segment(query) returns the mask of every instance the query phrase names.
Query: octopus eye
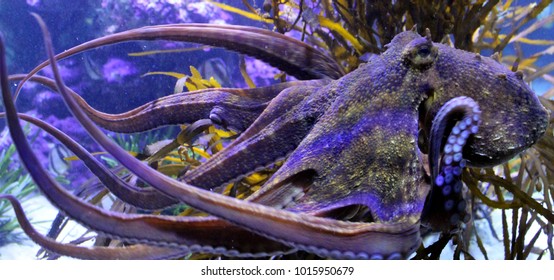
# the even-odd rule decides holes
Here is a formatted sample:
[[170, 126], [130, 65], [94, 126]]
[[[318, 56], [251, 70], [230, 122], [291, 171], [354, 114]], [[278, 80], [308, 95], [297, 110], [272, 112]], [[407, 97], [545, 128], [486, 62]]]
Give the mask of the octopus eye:
[[415, 39], [408, 44], [404, 49], [402, 53], [405, 62], [411, 66], [420, 69], [426, 69], [432, 65], [436, 58], [438, 54], [438, 47], [434, 46], [430, 38], [431, 37], [424, 37]]
[[424, 58], [428, 57], [431, 53], [431, 51], [428, 47], [424, 46], [422, 48], [418, 50], [417, 56], [421, 57], [419, 58]]

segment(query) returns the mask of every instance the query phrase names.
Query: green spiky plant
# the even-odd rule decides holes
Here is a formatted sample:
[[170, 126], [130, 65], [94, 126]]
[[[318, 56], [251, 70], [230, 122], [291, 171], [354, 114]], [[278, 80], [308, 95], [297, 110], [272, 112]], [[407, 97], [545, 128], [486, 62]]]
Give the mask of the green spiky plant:
[[[25, 201], [32, 197], [36, 194], [36, 186], [29, 174], [25, 172], [23, 167], [12, 160], [15, 156], [15, 146], [12, 144], [0, 151], [0, 193], [7, 194], [11, 194], [15, 196], [21, 201]], [[3, 200], [0, 204], [0, 247], [10, 243], [19, 242], [27, 239], [21, 232], [16, 230], [19, 229], [19, 225], [14, 216], [7, 214], [12, 209], [9, 203]]]

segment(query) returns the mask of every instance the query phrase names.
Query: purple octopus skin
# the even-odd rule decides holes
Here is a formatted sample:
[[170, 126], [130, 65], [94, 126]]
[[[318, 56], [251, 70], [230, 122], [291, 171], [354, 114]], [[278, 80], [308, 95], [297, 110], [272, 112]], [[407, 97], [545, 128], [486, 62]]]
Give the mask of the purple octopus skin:
[[[172, 25], [149, 27], [116, 34], [87, 43], [55, 56], [46, 26], [38, 19], [44, 33], [49, 62], [41, 64], [37, 69], [52, 64], [57, 86], [67, 105], [86, 131], [109, 153], [131, 172], [164, 195], [212, 215], [208, 217], [182, 217], [117, 213], [105, 210], [81, 201], [61, 188], [39, 165], [22, 132], [9, 90], [3, 50], [0, 46], [2, 94], [11, 135], [23, 163], [48, 199], [67, 215], [98, 233], [139, 245], [126, 253], [125, 258], [142, 258], [149, 252], [148, 258], [163, 258], [199, 252], [236, 257], [258, 257], [289, 253], [300, 250], [331, 258], [384, 259], [408, 258], [421, 243], [420, 226], [426, 222], [439, 231], [464, 221], [463, 194], [454, 190], [461, 182], [458, 172], [464, 165], [489, 166], [505, 161], [535, 143], [547, 128], [548, 113], [522, 79], [520, 73], [513, 73], [493, 60], [432, 42], [428, 33], [424, 38], [412, 31], [400, 33], [392, 41], [385, 52], [349, 74], [343, 75], [339, 67], [321, 53], [289, 38], [251, 28], [202, 25]], [[170, 104], [183, 103], [184, 109], [206, 105], [194, 115], [197, 120], [209, 119], [244, 129], [238, 138], [224, 150], [177, 180], [167, 177], [130, 155], [105, 136], [95, 123], [100, 123], [104, 128], [129, 132], [146, 130], [169, 124], [156, 121], [160, 114], [170, 115], [165, 108], [168, 97], [119, 115], [111, 115], [96, 111], [67, 89], [57, 70], [56, 60], [101, 45], [139, 39], [145, 40], [164, 39], [200, 41], [207, 44], [219, 44], [232, 50], [252, 53], [301, 78], [324, 77], [324, 81], [296, 82], [255, 91], [262, 96], [253, 100], [263, 108], [248, 119], [241, 118], [234, 104], [217, 98], [235, 98], [241, 104], [248, 99], [244, 91], [228, 89], [202, 91], [198, 100], [186, 94], [175, 96]], [[228, 182], [233, 182], [278, 160], [284, 160], [283, 166], [257, 192], [244, 201], [210, 191]], [[59, 243], [32, 233], [28, 224], [25, 228], [34, 240], [49, 250], [80, 258], [117, 258], [123, 248], [82, 248]], [[432, 178], [427, 181], [422, 150], [429, 152]], [[286, 44], [292, 54], [286, 57], [278, 55]], [[182, 30], [190, 31], [185, 39], [179, 35]], [[21, 222], [26, 220], [20, 210], [17, 215]], [[457, 203], [450, 209], [450, 199]], [[449, 192], [446, 184], [453, 184]]]

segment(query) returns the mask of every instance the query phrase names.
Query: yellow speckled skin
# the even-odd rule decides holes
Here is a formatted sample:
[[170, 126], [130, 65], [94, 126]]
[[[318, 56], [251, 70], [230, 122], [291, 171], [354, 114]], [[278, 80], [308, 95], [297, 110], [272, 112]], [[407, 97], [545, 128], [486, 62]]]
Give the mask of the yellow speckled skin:
[[[426, 88], [428, 84], [425, 71], [407, 65], [401, 49], [404, 44], [420, 36], [410, 32], [399, 37], [382, 56], [374, 58], [359, 69], [321, 89], [307, 99], [306, 103], [320, 104], [317, 110], [321, 114], [313, 128], [287, 160], [284, 165], [275, 175], [273, 179], [258, 196], [260, 202], [275, 200], [270, 194], [272, 188], [293, 187], [295, 184], [281, 185], [288, 178], [305, 170], [315, 171], [311, 184], [305, 188], [306, 194], [289, 207], [292, 211], [312, 212], [316, 214], [351, 205], [364, 205], [370, 208], [373, 219], [380, 222], [398, 222], [410, 216], [418, 216], [421, 211], [428, 188], [423, 182], [422, 165], [416, 140], [418, 135], [418, 106], [427, 96]], [[327, 102], [316, 102], [323, 98]]]
[[508, 160], [533, 144], [544, 134], [548, 123], [549, 113], [541, 104], [535, 94], [523, 80], [521, 72], [513, 72], [505, 66], [490, 58], [467, 52], [458, 50], [439, 44], [435, 44], [439, 50], [439, 56], [433, 68], [429, 69], [429, 75], [432, 79], [433, 95], [427, 102], [429, 106], [425, 120], [426, 134], [429, 130], [432, 118], [443, 104], [455, 96], [468, 96], [475, 100], [482, 109], [482, 122], [478, 133], [471, 139], [464, 149], [464, 158], [468, 159], [468, 164], [475, 166], [492, 166]]
[[405, 32], [396, 37], [382, 56], [376, 57], [352, 73], [312, 94], [307, 102], [325, 97], [334, 97], [318, 109], [321, 114], [313, 128], [258, 197], [260, 202], [278, 205], [271, 190], [286, 187], [295, 188], [287, 179], [305, 170], [315, 170], [311, 185], [303, 187], [307, 194], [288, 207], [292, 210], [319, 214], [334, 209], [351, 205], [364, 205], [369, 208], [374, 220], [388, 222], [403, 220], [408, 216], [421, 212], [427, 187], [423, 182], [423, 168], [417, 143], [419, 126], [423, 127], [423, 133], [429, 133], [431, 121], [438, 110], [446, 101], [458, 96], [469, 96], [476, 100], [483, 110], [483, 122], [479, 132], [464, 149], [464, 157], [473, 165], [493, 165], [508, 159], [532, 144], [544, 133], [547, 124], [548, 114], [534, 94], [517, 75], [491, 59], [437, 44], [431, 47], [436, 56], [429, 64], [407, 58], [410, 53], [410, 42], [423, 39], [413, 32]]
[[[424, 177], [424, 164], [418, 144], [418, 138], [428, 139], [432, 120], [441, 106], [453, 97], [466, 96], [473, 98], [482, 108], [482, 127], [465, 147], [464, 156], [472, 165], [492, 165], [510, 158], [536, 141], [544, 132], [548, 115], [534, 94], [518, 76], [493, 60], [431, 42], [415, 33], [410, 31], [399, 34], [388, 46], [388, 50], [380, 56], [376, 56], [352, 73], [323, 85], [299, 85], [285, 89], [274, 98], [256, 121], [228, 148], [182, 178], [184, 182], [206, 189], [215, 188], [266, 165], [286, 157], [284, 164], [263, 187], [246, 201], [316, 216], [345, 218], [344, 214], [337, 214], [336, 210], [362, 206], [369, 214], [364, 214], [365, 221], [380, 224], [398, 225], [419, 220], [430, 188]], [[406, 248], [414, 248], [407, 240], [414, 240], [406, 236]], [[384, 246], [380, 248], [394, 251], [394, 247]], [[498, 139], [485, 136], [494, 134]]]

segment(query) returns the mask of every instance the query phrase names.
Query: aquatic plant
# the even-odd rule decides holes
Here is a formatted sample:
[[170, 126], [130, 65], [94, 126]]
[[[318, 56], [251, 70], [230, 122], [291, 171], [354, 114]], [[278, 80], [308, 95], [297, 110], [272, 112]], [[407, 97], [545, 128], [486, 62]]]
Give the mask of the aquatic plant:
[[[20, 200], [25, 201], [37, 194], [36, 190], [36, 186], [29, 174], [26, 173], [23, 167], [12, 160], [15, 155], [15, 146], [11, 144], [0, 150], [0, 193], [5, 194], [12, 194]], [[10, 243], [19, 242], [27, 239], [24, 235], [22, 231], [18, 231], [20, 228], [16, 218], [7, 214], [11, 209], [10, 205], [5, 201], [0, 201], [0, 247]]]

